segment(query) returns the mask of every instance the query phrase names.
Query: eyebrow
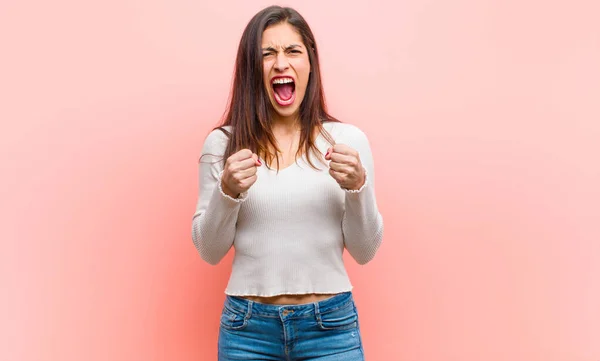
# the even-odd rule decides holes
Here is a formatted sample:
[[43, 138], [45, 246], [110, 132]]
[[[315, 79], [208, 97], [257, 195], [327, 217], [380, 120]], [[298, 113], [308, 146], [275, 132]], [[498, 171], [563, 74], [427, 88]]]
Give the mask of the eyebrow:
[[[290, 50], [296, 48], [301, 48], [302, 46], [298, 44], [292, 44], [288, 46], [283, 50]], [[274, 47], [270, 46], [269, 47], [263, 48], [262, 47], [262, 51], [276, 51], [276, 49]]]

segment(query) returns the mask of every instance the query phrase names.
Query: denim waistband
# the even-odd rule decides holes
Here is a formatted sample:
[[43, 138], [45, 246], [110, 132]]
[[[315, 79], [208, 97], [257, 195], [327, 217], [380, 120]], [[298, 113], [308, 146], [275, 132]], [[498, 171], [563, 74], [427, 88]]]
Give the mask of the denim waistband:
[[277, 305], [260, 303], [237, 296], [226, 296], [225, 307], [247, 314], [260, 315], [268, 317], [279, 317], [284, 314], [291, 318], [303, 317], [330, 312], [345, 307], [354, 306], [354, 299], [351, 291], [337, 294], [327, 299], [312, 303], [293, 305]]

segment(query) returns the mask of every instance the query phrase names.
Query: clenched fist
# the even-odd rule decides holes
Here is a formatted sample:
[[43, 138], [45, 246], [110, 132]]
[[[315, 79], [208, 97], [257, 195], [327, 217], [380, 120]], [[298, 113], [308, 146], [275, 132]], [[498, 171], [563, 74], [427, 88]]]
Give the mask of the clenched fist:
[[224, 193], [236, 199], [242, 193], [247, 191], [257, 180], [257, 167], [263, 165], [258, 157], [258, 156], [248, 149], [244, 149], [230, 156], [225, 163], [221, 181], [221, 185]]
[[337, 144], [329, 148], [325, 156], [325, 159], [330, 161], [329, 166], [330, 168], [329, 173], [337, 182], [341, 187], [350, 190], [358, 190], [363, 186], [366, 180], [366, 174], [357, 151], [346, 145], [341, 144]]

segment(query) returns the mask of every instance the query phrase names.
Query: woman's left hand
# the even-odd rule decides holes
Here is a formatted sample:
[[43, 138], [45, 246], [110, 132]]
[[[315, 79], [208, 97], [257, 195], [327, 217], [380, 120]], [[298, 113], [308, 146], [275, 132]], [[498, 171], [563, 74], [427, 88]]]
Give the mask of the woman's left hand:
[[325, 156], [325, 159], [330, 161], [329, 167], [330, 167], [329, 173], [337, 182], [341, 187], [350, 190], [358, 190], [363, 186], [366, 180], [366, 176], [365, 171], [360, 160], [359, 153], [355, 150], [348, 146], [343, 144], [337, 144], [329, 148]]

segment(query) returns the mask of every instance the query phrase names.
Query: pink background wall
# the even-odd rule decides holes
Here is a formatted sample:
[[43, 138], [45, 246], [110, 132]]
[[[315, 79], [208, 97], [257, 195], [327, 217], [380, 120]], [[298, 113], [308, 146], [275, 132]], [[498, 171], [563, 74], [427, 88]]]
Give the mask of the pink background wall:
[[[304, 14], [313, 28], [321, 50], [325, 87], [333, 114], [364, 129], [372, 141], [377, 169], [377, 193], [386, 224], [384, 245], [373, 263], [361, 268], [349, 260], [369, 361], [497, 361], [501, 360], [600, 361], [600, 43], [599, 6], [596, 0], [545, 1], [437, 0], [346, 2], [343, 8], [322, 0], [290, 3]], [[53, 360], [215, 360], [218, 319], [232, 256], [215, 268], [201, 262], [190, 240], [190, 224], [197, 193], [197, 161], [204, 136], [222, 115], [227, 97], [237, 43], [249, 18], [269, 2], [135, 1], [1, 1], [0, 5], [0, 162], [1, 166], [0, 360]]]

